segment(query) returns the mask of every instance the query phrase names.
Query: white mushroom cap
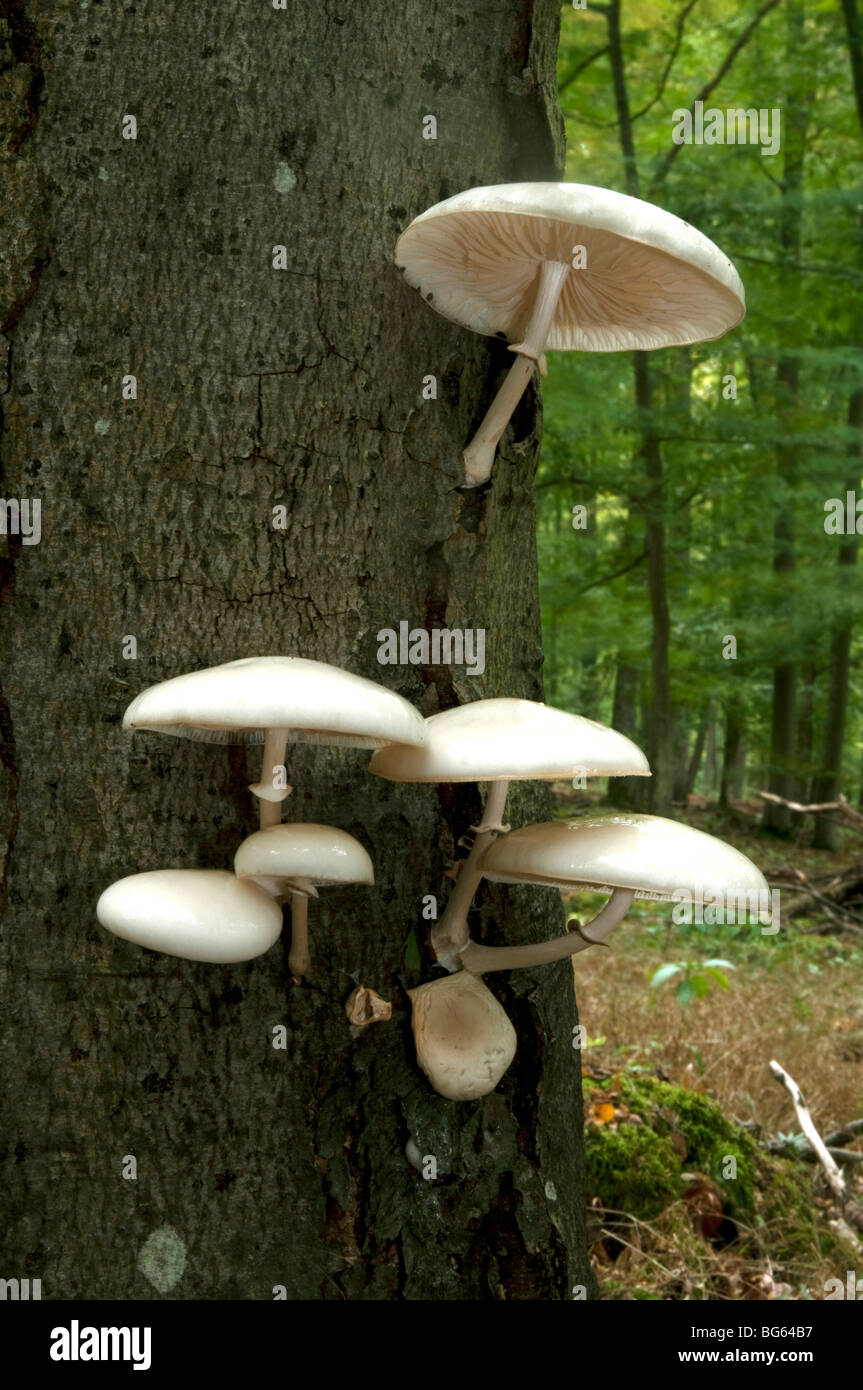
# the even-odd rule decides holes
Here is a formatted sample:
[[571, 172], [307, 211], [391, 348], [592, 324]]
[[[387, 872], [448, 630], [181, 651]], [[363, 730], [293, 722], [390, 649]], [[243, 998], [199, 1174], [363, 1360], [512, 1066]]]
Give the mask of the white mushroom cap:
[[720, 840], [684, 824], [660, 817], [634, 814], [597, 817], [528, 825], [498, 839], [487, 851], [481, 865], [485, 878], [498, 882], [538, 883], [562, 888], [583, 887], [594, 891], [633, 890], [638, 898], [668, 899], [687, 893], [694, 903], [765, 892], [769, 887], [762, 873], [744, 854]]
[[353, 837], [341, 829], [310, 823], [281, 823], [255, 832], [242, 842], [235, 854], [234, 869], [238, 877], [254, 879], [269, 892], [280, 893], [287, 881], [297, 880], [317, 886], [341, 884], [374, 884], [374, 874], [372, 862], [364, 847]]
[[744, 287], [731, 261], [713, 242], [677, 216], [637, 198], [585, 184], [537, 182], [473, 188], [437, 204], [417, 217], [399, 238], [394, 259], [408, 280], [441, 315], [484, 335], [502, 334], [512, 343], [522, 338], [533, 304], [537, 267], [543, 260], [572, 264], [574, 246], [586, 247], [586, 268], [569, 271], [546, 342], [547, 348], [604, 351], [659, 348], [718, 338], [739, 323], [745, 312]]
[[501, 1005], [480, 979], [465, 970], [444, 978], [432, 981], [408, 992], [412, 1002], [412, 1025], [419, 1064], [438, 1093], [454, 1101], [476, 1099], [492, 1091], [512, 1061], [516, 1050], [517, 1040], [514, 1028]]
[[375, 748], [391, 743], [421, 744], [425, 737], [423, 717], [407, 700], [378, 684], [325, 663], [294, 657], [271, 656], [247, 658], [179, 676], [144, 690], [126, 709], [123, 728], [152, 730], [179, 736], [223, 742], [263, 742], [267, 729], [285, 729], [289, 741]]
[[216, 963], [233, 963], [253, 959], [271, 948], [282, 931], [282, 909], [258, 885], [240, 880], [227, 871], [169, 869], [134, 874], [112, 884], [102, 893], [96, 908], [99, 923], [118, 937], [153, 950], [191, 960]]
[[536, 702], [511, 698], [493, 698], [462, 705], [430, 717], [426, 722], [427, 742], [423, 748], [393, 747], [376, 751], [370, 762], [370, 771], [389, 780], [403, 782], [485, 782], [511, 780], [554, 780], [571, 777], [577, 772], [588, 776], [651, 775], [645, 755], [625, 736], [597, 722]]

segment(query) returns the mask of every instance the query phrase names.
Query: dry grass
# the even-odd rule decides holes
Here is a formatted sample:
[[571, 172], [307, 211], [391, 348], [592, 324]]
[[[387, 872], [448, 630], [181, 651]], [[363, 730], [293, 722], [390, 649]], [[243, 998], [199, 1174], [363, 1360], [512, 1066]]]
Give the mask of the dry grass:
[[[780, 945], [770, 936], [753, 941], [717, 940], [718, 927], [704, 944], [671, 928], [649, 937], [644, 929], [658, 924], [655, 909], [630, 918], [617, 930], [611, 950], [583, 952], [573, 961], [580, 1018], [591, 1039], [605, 1038], [604, 1044], [591, 1048], [591, 1060], [613, 1070], [634, 1062], [660, 1068], [669, 1080], [711, 1092], [728, 1116], [742, 1123], [758, 1122], [769, 1134], [798, 1128], [788, 1095], [773, 1080], [767, 1063], [774, 1056], [798, 1082], [822, 1132], [863, 1114], [863, 996], [860, 989], [860, 961], [850, 961], [835, 939], [810, 939]], [[715, 989], [682, 1009], [674, 995], [673, 982], [652, 990], [647, 982], [664, 961], [702, 960], [720, 954], [738, 967], [728, 974], [729, 990]], [[567, 904], [583, 921], [583, 899]]]
[[[798, 1131], [797, 1119], [788, 1095], [773, 1079], [767, 1063], [774, 1056], [799, 1083], [822, 1135], [863, 1114], [863, 937], [816, 935], [817, 919], [784, 922], [778, 936], [762, 935], [757, 925], [741, 927], [674, 927], [667, 904], [639, 903], [613, 936], [611, 949], [579, 953], [573, 964], [580, 1019], [589, 1034], [584, 1066], [604, 1074], [634, 1069], [711, 1095], [729, 1119], [748, 1126], [756, 1138]], [[600, 1236], [593, 1251], [610, 1296], [680, 1298], [703, 1296], [732, 1298], [800, 1297], [774, 1276], [768, 1237], [756, 1263], [731, 1251], [716, 1251], [693, 1235], [678, 1212], [672, 1208], [654, 1223], [630, 1223], [627, 1247], [615, 1254], [613, 1269], [603, 1269], [605, 1247]], [[842, 867], [861, 855], [860, 841], [850, 839], [836, 857], [776, 841], [736, 822], [717, 825], [715, 814], [691, 808], [687, 820], [736, 844], [774, 878], [792, 866], [811, 874]], [[707, 995], [682, 1008], [674, 994], [675, 980], [651, 989], [648, 981], [660, 965], [670, 961], [701, 962], [719, 956], [734, 963], [727, 991], [713, 985]], [[834, 1270], [816, 1246], [799, 1252], [798, 1275], [816, 1291]], [[567, 911], [583, 922], [592, 916], [603, 899], [588, 894], [567, 898]], [[816, 1206], [821, 1185], [816, 1169], [806, 1164]], [[863, 1179], [863, 1165], [854, 1165], [854, 1183]]]

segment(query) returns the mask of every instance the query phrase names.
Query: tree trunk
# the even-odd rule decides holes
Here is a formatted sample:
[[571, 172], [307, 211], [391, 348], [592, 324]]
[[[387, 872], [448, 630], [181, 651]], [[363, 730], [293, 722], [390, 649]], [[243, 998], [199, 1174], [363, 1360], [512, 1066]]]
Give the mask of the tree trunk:
[[[398, 277], [391, 260], [396, 234], [429, 204], [468, 185], [560, 177], [560, 120], [552, 103], [559, 3], [504, 0], [477, 13], [459, 0], [438, 10], [421, 0], [371, 0], [359, 10], [260, 3], [223, 12], [177, 0], [132, 7], [5, 3], [13, 61], [1, 80], [20, 117], [8, 149], [2, 285], [9, 352], [4, 427], [5, 497], [41, 497], [43, 540], [5, 554], [2, 639], [6, 914], [2, 943], [5, 1275], [41, 1277], [46, 1298], [270, 1299], [280, 1285], [291, 1299], [566, 1299], [577, 1282], [592, 1288], [585, 1246], [579, 1055], [570, 963], [492, 981], [520, 1035], [517, 1059], [497, 1091], [480, 1103], [449, 1103], [433, 1093], [415, 1064], [405, 991], [430, 975], [410, 943], [424, 940], [423, 894], [444, 895], [443, 871], [481, 806], [474, 787], [399, 786], [372, 779], [359, 752], [291, 747], [289, 817], [344, 826], [367, 844], [376, 866], [376, 888], [323, 891], [313, 910], [311, 979], [292, 988], [281, 945], [244, 966], [203, 966], [139, 950], [101, 931], [93, 913], [98, 892], [120, 875], [163, 866], [230, 866], [238, 842], [254, 828], [258, 754], [120, 730], [124, 706], [144, 687], [178, 673], [248, 655], [287, 652], [334, 663], [391, 685], [426, 712], [485, 695], [542, 696], [532, 483], [537, 447], [537, 395], [529, 393], [515, 423], [526, 451], [500, 458], [490, 490], [460, 492], [460, 451], [509, 362], [506, 351], [441, 319]], [[486, 628], [487, 670], [378, 666], [376, 633], [400, 622]], [[486, 894], [479, 934], [516, 941], [558, 933], [563, 915], [556, 892], [531, 889]], [[343, 1005], [356, 980], [394, 1001], [394, 1020], [352, 1036]], [[549, 815], [546, 789], [525, 783], [507, 808], [513, 824]], [[159, 1272], [141, 1247], [166, 1225], [170, 1258]], [[436, 1159], [437, 1178], [424, 1179], [405, 1151]], [[439, 400], [422, 401], [423, 375], [437, 375]], [[437, 141], [422, 139], [423, 115], [436, 115]], [[137, 139], [122, 138], [122, 114], [137, 117]], [[287, 271], [272, 268], [275, 245], [287, 247]], [[137, 399], [121, 397], [125, 375], [137, 377]], [[287, 1051], [271, 1046], [278, 1024], [287, 1028]], [[272, 526], [278, 505], [287, 507], [288, 531]]]
[[797, 724], [794, 788], [793, 799], [806, 803], [810, 798], [810, 786], [813, 769], [815, 708], [816, 702], [817, 670], [814, 663], [810, 662], [803, 667]]
[[[822, 770], [815, 779], [812, 796], [813, 802], [818, 803], [837, 800], [841, 789], [841, 778], [847, 714], [853, 624], [846, 619], [835, 629], [831, 641], [828, 697], [822, 758]], [[857, 492], [860, 476], [860, 432], [863, 427], [863, 390], [855, 390], [849, 399], [848, 424], [858, 435], [849, 446], [849, 454], [856, 460], [846, 480], [845, 491]], [[837, 559], [838, 579], [841, 596], [850, 588], [848, 568], [856, 565], [858, 547], [855, 533], [843, 538]], [[835, 851], [839, 845], [838, 825], [824, 817], [818, 817], [815, 822], [813, 842], [815, 848]]]
[[[793, 66], [789, 96], [779, 226], [779, 241], [783, 260], [793, 264], [800, 260], [805, 138], [811, 103], [811, 77], [806, 70], [804, 12], [799, 0], [790, 0], [787, 12], [787, 51]], [[796, 699], [797, 667], [794, 657], [793, 598], [787, 588], [784, 613], [777, 613], [779, 629], [784, 631], [785, 651], [774, 664], [771, 727], [769, 791], [786, 799], [793, 799], [795, 786]], [[777, 507], [773, 539], [774, 548], [773, 569], [779, 584], [787, 587], [795, 569], [794, 487], [797, 475], [797, 447], [795, 440], [778, 448], [776, 466], [786, 485], [786, 505]], [[781, 355], [777, 368], [777, 408], [788, 431], [793, 435], [798, 428], [799, 367], [794, 351]], [[765, 827], [785, 836], [791, 832], [792, 816], [787, 807], [767, 803], [763, 819]]]
[[[666, 587], [663, 461], [659, 442], [651, 424], [653, 397], [650, 371], [646, 351], [632, 353], [635, 401], [639, 415], [641, 440], [639, 451], [647, 481], [645, 501], [645, 546], [647, 554], [648, 593], [652, 618], [651, 683], [648, 713], [648, 753], [652, 774], [646, 795], [651, 812], [662, 814], [670, 810], [673, 786], [673, 749], [669, 651], [670, 627]], [[610, 0], [605, 9], [611, 70], [619, 135], [627, 194], [639, 197], [639, 179], [631, 113], [628, 96], [620, 19], [620, 0]]]
[[694, 791], [706, 745], [708, 730], [712, 716], [712, 701], [708, 701], [702, 709], [699, 716], [695, 738], [689, 760], [686, 785], [686, 799]]
[[[672, 715], [670, 677], [670, 622], [666, 580], [663, 464], [659, 444], [651, 428], [645, 424], [643, 436], [643, 454], [649, 490], [646, 521], [646, 540], [649, 595], [652, 619], [651, 672], [648, 754], [653, 774], [649, 786], [649, 801], [651, 812], [665, 815], [670, 809], [672, 797], [673, 760]], [[640, 415], [646, 419], [652, 406], [649, 370], [646, 353], [638, 352], [634, 355], [636, 383], [636, 399]]]
[[673, 724], [674, 728], [674, 750], [672, 796], [675, 805], [685, 805], [688, 797], [688, 777], [690, 744], [689, 729], [690, 711], [678, 705], [675, 709]]
[[[623, 656], [618, 656], [616, 669], [611, 726], [636, 742], [639, 742], [638, 702], [639, 672], [637, 667], [628, 663]], [[642, 805], [641, 794], [642, 778], [609, 778], [607, 785], [607, 799], [611, 804], [622, 808], [637, 809]]]
[[745, 764], [744, 739], [745, 726], [732, 702], [725, 709], [725, 733], [720, 794], [720, 805], [727, 807], [743, 795], [744, 768]]

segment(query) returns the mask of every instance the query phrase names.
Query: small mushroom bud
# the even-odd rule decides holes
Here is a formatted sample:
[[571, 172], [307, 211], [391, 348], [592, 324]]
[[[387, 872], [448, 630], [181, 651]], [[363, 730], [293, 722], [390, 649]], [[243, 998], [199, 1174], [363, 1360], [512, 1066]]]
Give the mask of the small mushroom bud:
[[379, 1021], [388, 1021], [392, 1014], [392, 1004], [382, 999], [374, 990], [359, 985], [350, 994], [345, 1005], [346, 1018], [355, 1028], [360, 1029]]
[[480, 979], [465, 970], [425, 984], [408, 992], [412, 1002], [412, 1023], [419, 1064], [438, 1093], [452, 1100], [476, 1099], [492, 1091], [511, 1063], [515, 1054], [517, 1039], [511, 1022], [495, 997]]

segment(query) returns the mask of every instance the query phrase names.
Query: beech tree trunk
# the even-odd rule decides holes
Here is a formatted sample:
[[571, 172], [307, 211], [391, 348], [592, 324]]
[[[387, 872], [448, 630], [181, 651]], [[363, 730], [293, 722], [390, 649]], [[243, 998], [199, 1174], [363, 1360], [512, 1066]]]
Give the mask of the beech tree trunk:
[[[773, 529], [773, 568], [778, 587], [786, 592], [785, 611], [780, 616], [779, 628], [784, 628], [784, 648], [774, 665], [772, 698], [769, 790], [782, 798], [793, 799], [797, 781], [796, 751], [798, 670], [791, 586], [796, 566], [796, 541], [794, 516], [795, 486], [798, 474], [798, 446], [794, 438], [777, 449], [776, 468], [785, 483], [786, 503], [777, 508]], [[796, 60], [787, 101], [788, 113], [779, 219], [779, 242], [782, 256], [792, 264], [799, 261], [801, 243], [800, 198], [803, 182], [806, 136], [812, 103], [811, 78], [803, 62], [805, 42], [805, 13], [802, 5], [792, 0], [787, 9], [787, 53]], [[776, 369], [777, 404], [790, 434], [799, 429], [799, 363], [795, 350], [781, 356]], [[763, 817], [764, 826], [785, 837], [791, 833], [793, 819], [789, 807], [768, 802]]]
[[736, 704], [730, 701], [724, 709], [725, 725], [722, 772], [719, 801], [722, 806], [727, 807], [744, 793], [745, 753], [745, 726]]
[[[259, 753], [121, 731], [123, 709], [143, 687], [185, 671], [249, 655], [300, 653], [387, 683], [428, 714], [459, 702], [498, 694], [542, 698], [533, 496], [539, 397], [529, 391], [504, 442], [491, 488], [462, 492], [460, 453], [510, 362], [505, 349], [442, 320], [404, 283], [391, 262], [396, 234], [425, 207], [470, 185], [561, 177], [562, 130], [554, 88], [559, 3], [369, 0], [361, 7], [91, 3], [3, 0], [6, 221], [0, 241], [5, 339], [3, 497], [42, 499], [41, 543], [8, 538], [2, 570], [3, 895], [3, 1276], [42, 1278], [43, 1298], [271, 1299], [281, 1285], [290, 1299], [563, 1299], [591, 1281], [586, 1258], [579, 1055], [570, 963], [491, 979], [520, 1036], [516, 1063], [483, 1103], [455, 1104], [434, 1094], [415, 1063], [405, 990], [430, 977], [423, 895], [446, 896], [443, 873], [481, 808], [475, 787], [394, 786], [369, 776], [365, 753], [290, 746], [288, 818], [334, 823], [357, 835], [373, 854], [375, 888], [323, 891], [310, 912], [312, 968], [307, 986], [292, 988], [282, 945], [244, 966], [203, 966], [140, 950], [103, 932], [93, 913], [98, 893], [118, 876], [159, 867], [230, 866], [238, 842], [254, 829]], [[379, 666], [376, 633], [399, 623], [486, 629], [486, 670]], [[515, 942], [558, 934], [564, 919], [557, 893], [531, 889], [486, 893], [474, 934]], [[343, 1004], [357, 981], [393, 1000], [394, 1019], [352, 1037]], [[507, 806], [512, 824], [549, 816], [546, 789], [522, 783]], [[405, 1153], [434, 1158], [438, 1177], [425, 1179]], [[437, 400], [422, 399], [424, 376], [436, 376]], [[287, 1051], [272, 1047], [275, 1026], [287, 1029]], [[437, 118], [437, 140], [423, 139], [425, 116]]]
[[[650, 421], [654, 402], [653, 384], [646, 351], [632, 352], [635, 402], [639, 417], [638, 461], [646, 481], [644, 503], [648, 593], [652, 624], [650, 693], [647, 724], [647, 751], [652, 774], [644, 796], [651, 811], [662, 815], [670, 810], [673, 790], [673, 721], [670, 674], [670, 622], [666, 576], [664, 507], [665, 487], [663, 459], [659, 440]], [[604, 8], [607, 29], [610, 64], [626, 190], [630, 196], [640, 197], [640, 184], [623, 50], [620, 0], [610, 0]]]

